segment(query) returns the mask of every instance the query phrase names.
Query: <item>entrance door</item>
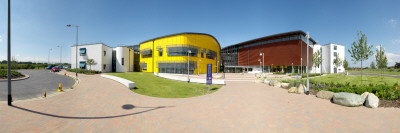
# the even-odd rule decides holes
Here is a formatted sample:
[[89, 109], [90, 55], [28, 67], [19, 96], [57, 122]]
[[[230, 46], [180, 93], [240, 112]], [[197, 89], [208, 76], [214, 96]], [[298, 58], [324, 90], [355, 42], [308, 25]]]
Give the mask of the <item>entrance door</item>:
[[337, 68], [334, 68], [334, 73], [337, 73]]

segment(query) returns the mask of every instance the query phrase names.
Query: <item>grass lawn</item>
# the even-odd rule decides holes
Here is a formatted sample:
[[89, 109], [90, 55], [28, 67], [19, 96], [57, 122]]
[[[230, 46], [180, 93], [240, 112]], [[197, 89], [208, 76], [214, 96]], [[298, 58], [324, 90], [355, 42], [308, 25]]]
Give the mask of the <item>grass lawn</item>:
[[[135, 82], [135, 88], [131, 90], [137, 93], [144, 95], [156, 97], [167, 98], [182, 98], [193, 97], [197, 96], [204, 95], [207, 93], [208, 85], [204, 84], [190, 83], [178, 81], [171, 80], [157, 77], [152, 73], [136, 72], [133, 72], [129, 73], [107, 73], [110, 75], [117, 76]], [[216, 92], [216, 91], [222, 87], [222, 85], [211, 85], [210, 93]]]
[[[360, 75], [354, 76], [356, 75], [348, 75], [348, 76], [332, 74], [328, 74], [328, 75], [320, 77], [309, 79], [312, 80], [320, 82], [326, 82], [343, 83], [350, 82], [350, 85], [356, 84], [357, 85], [361, 85], [361, 77]], [[363, 85], [369, 85], [370, 83], [375, 85], [380, 84], [384, 84], [385, 82], [389, 85], [393, 85], [399, 81], [400, 81], [400, 78], [388, 77], [384, 77], [382, 82], [382, 80], [381, 77], [377, 76], [371, 76], [363, 75]]]
[[[396, 69], [391, 72], [386, 69], [384, 72], [384, 74], [393, 75], [400, 75], [400, 71], [399, 73], [398, 70], [400, 70], [400, 69]], [[363, 70], [363, 73], [374, 73], [381, 74], [381, 71], [379, 70]], [[361, 72], [360, 70], [354, 71], [356, 70], [350, 70], [349, 73], [361, 73]]]

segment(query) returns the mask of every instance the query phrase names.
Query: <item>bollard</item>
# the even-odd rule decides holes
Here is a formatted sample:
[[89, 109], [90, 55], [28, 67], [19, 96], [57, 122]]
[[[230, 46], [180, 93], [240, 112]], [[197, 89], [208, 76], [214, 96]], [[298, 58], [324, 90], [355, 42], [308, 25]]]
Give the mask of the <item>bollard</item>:
[[44, 94], [44, 98], [46, 98], [46, 90], [45, 88]]
[[66, 72], [65, 71], [64, 76], [66, 76]]
[[62, 84], [59, 84], [59, 89], [58, 90], [59, 92], [63, 91], [62, 88]]

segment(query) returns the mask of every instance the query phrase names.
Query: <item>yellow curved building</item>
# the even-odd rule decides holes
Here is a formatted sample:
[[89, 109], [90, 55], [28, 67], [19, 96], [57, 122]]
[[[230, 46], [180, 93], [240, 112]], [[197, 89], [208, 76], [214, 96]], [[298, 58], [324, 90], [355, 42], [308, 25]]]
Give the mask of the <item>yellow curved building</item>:
[[184, 74], [188, 74], [188, 56], [189, 58], [189, 74], [197, 74], [206, 73], [207, 68], [207, 64], [212, 64], [212, 71], [217, 73], [217, 68], [219, 71], [220, 63], [220, 57], [219, 53], [221, 49], [220, 45], [216, 39], [216, 38], [208, 34], [198, 33], [180, 33], [154, 38], [140, 43], [140, 67], [142, 72], [172, 73]]

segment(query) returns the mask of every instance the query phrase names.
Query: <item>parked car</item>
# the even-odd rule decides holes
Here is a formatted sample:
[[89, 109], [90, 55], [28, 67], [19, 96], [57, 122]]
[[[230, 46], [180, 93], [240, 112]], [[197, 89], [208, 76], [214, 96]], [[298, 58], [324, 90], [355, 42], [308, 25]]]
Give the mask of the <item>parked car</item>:
[[51, 71], [52, 72], [59, 72], [60, 71], [59, 67], [56, 66], [52, 68]]
[[55, 65], [51, 65], [45, 68], [48, 70], [49, 70], [53, 68], [54, 66]]
[[64, 69], [71, 68], [71, 66], [63, 66]]

